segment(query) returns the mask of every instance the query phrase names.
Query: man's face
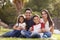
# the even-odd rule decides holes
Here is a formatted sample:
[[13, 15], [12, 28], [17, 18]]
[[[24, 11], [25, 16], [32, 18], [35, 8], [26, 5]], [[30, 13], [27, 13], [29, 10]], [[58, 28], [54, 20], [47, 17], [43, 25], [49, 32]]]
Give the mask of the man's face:
[[32, 13], [31, 12], [30, 10], [26, 10], [25, 15], [25, 16], [27, 19], [31, 18]]

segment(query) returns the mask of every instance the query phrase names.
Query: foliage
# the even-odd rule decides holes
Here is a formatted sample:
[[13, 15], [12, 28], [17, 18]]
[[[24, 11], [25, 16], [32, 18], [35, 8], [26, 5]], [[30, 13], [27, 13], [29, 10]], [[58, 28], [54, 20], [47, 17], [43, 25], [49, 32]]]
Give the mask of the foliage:
[[[21, 11], [21, 13], [24, 13], [24, 10], [28, 7], [30, 7], [33, 11], [33, 15], [36, 14], [40, 15], [40, 13], [42, 9], [46, 9], [49, 10], [50, 14], [53, 18], [55, 17], [59, 17], [60, 19], [60, 0], [28, 0], [30, 1], [24, 0], [25, 4], [24, 2], [24, 7]], [[11, 4], [9, 0], [6, 0], [7, 4], [6, 2], [6, 6], [5, 4], [1, 9], [0, 7], [0, 19], [6, 23], [9, 24], [14, 24], [16, 21], [16, 17], [17, 19], [18, 13], [17, 14], [16, 10], [15, 6]], [[13, 19], [14, 19], [14, 20], [13, 21]]]
[[[4, 22], [8, 24], [12, 24], [15, 23], [17, 15], [16, 10], [14, 7], [14, 6], [11, 5], [9, 1], [8, 1], [6, 5], [5, 4], [3, 8], [0, 8], [0, 19]], [[13, 19], [14, 19], [14, 20], [13, 21]]]
[[32, 8], [33, 12], [34, 11], [40, 12], [42, 9], [46, 9], [49, 10], [51, 16], [53, 17], [58, 16], [60, 8], [60, 0], [30, 0], [27, 4], [26, 2], [25, 8], [29, 7]]

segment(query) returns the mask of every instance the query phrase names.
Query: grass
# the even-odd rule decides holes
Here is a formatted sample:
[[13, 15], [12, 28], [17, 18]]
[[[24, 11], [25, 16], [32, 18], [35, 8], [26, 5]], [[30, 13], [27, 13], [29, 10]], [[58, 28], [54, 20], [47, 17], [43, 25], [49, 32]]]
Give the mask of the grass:
[[[2, 40], [46, 40], [46, 39], [31, 39], [30, 37], [29, 39], [26, 38], [3, 38], [3, 39], [1, 38]], [[47, 39], [48, 40], [48, 39]], [[50, 39], [49, 40], [50, 40]]]
[[[34, 38], [36, 39], [28, 38], [11, 38], [13, 37], [7, 38], [1, 38], [0, 36], [0, 40], [60, 40], [60, 34], [53, 34], [51, 38], [43, 38], [45, 39], [41, 38]], [[2, 34], [7, 32], [13, 29], [6, 29], [1, 27], [0, 30], [0, 35], [2, 35]]]

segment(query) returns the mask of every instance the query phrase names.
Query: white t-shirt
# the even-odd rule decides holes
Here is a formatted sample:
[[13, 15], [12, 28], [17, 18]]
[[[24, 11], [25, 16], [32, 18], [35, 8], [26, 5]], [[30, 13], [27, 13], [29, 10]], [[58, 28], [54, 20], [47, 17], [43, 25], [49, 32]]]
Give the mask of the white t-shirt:
[[16, 23], [15, 26], [21, 27], [20, 26], [23, 28], [27, 27], [26, 26], [26, 23], [25, 22], [23, 23], [18, 23], [20, 24]]
[[33, 25], [33, 32], [39, 33], [38, 32], [40, 29], [41, 31], [41, 24], [36, 24], [38, 25]]
[[[49, 24], [48, 20], [45, 24], [45, 29], [46, 31], [50, 31]], [[44, 23], [44, 20], [43, 19], [39, 19], [41, 20], [39, 21]]]

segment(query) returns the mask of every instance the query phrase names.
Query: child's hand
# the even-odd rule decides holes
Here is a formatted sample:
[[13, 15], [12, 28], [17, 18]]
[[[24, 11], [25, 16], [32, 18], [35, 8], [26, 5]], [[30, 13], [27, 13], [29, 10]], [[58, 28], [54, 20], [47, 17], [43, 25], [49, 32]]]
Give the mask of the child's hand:
[[41, 31], [43, 30], [38, 30], [39, 33], [43, 32]]
[[32, 27], [30, 27], [29, 31], [32, 31]]
[[22, 30], [22, 29], [21, 25], [20, 27], [17, 27], [17, 30]]

